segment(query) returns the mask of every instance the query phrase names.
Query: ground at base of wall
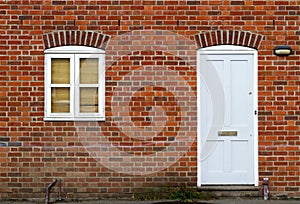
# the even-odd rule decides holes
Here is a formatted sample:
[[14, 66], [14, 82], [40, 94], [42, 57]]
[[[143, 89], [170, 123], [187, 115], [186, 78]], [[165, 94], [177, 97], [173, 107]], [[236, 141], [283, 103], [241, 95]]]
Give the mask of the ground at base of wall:
[[[200, 201], [196, 204], [200, 203], [211, 204], [241, 204], [239, 203], [248, 204], [299, 204], [299, 200], [294, 200], [290, 199], [284, 200], [270, 200], [266, 201], [262, 199], [242, 199], [236, 198], [238, 199], [224, 199], [218, 200]], [[93, 201], [83, 201], [71, 202], [73, 201], [67, 202], [56, 202], [50, 204], [162, 204], [168, 202], [166, 201], [140, 201], [120, 200], [95, 200]], [[0, 201], [0, 204], [43, 204], [46, 202], [40, 202], [20, 201]], [[190, 204], [192, 203], [187, 203]]]

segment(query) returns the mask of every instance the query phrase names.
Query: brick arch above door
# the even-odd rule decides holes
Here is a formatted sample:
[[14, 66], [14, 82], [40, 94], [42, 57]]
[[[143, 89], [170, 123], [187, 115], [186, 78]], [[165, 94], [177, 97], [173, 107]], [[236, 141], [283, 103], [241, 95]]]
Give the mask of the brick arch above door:
[[256, 49], [258, 49], [264, 37], [263, 35], [258, 34], [247, 31], [224, 30], [219, 30], [217, 31], [211, 31], [195, 35], [195, 39], [196, 43], [198, 49], [211, 46], [220, 45], [235, 45], [244, 46]]
[[85, 46], [97, 48], [105, 50], [109, 41], [110, 37], [110, 36], [105, 34], [91, 31], [54, 31], [56, 32], [47, 33], [43, 34], [43, 40], [45, 49], [62, 46], [76, 45], [77, 46]]

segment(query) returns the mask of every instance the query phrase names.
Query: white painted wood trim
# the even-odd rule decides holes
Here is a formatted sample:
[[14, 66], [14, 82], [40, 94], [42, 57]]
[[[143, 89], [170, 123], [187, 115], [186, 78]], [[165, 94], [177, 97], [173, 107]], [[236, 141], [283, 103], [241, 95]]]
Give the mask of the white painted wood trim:
[[217, 53], [221, 51], [243, 51], [247, 52], [252, 51], [258, 51], [255, 49], [251, 48], [242, 46], [232, 45], [215, 45], [217, 46], [212, 46], [198, 49], [198, 52], [209, 51], [216, 51]]
[[[51, 84], [51, 64], [52, 58], [59, 58], [70, 59], [70, 67], [74, 67], [74, 55], [72, 54], [48, 54], [44, 57], [46, 57], [45, 62], [45, 118], [58, 117], [58, 118], [67, 117], [71, 117], [73, 114], [72, 109], [73, 111], [73, 108], [74, 100], [72, 96], [74, 95], [72, 88], [73, 84], [74, 86], [74, 80], [73, 82], [74, 76], [74, 70], [70, 68], [70, 84]], [[70, 113], [51, 113], [51, 88], [53, 87], [69, 87], [70, 89]]]
[[200, 54], [198, 50], [197, 53], [197, 187], [201, 187], [201, 149], [201, 140], [200, 135], [201, 125], [200, 108], [200, 85], [201, 81], [200, 68]]
[[[257, 50], [252, 48], [240, 46], [232, 45], [217, 45], [219, 46], [214, 46], [202, 48], [197, 50], [197, 91], [197, 122], [198, 120], [197, 127], [197, 182], [197, 186], [201, 188], [201, 165], [200, 160], [201, 156], [200, 153], [201, 143], [201, 139], [199, 136], [201, 126], [200, 111], [200, 71], [200, 55], [230, 54], [243, 55], [253, 55], [253, 95], [254, 100], [253, 103], [254, 108], [253, 113], [254, 115], [254, 111], [258, 111], [258, 54]], [[254, 160], [254, 186], [258, 186], [259, 181], [258, 170], [258, 113], [253, 117], [254, 119], [253, 123], [254, 129]]]
[[259, 175], [258, 168], [259, 170], [258, 161], [258, 53], [257, 51], [252, 54], [254, 54], [253, 59], [253, 90], [254, 98], [253, 96], [254, 102], [253, 100], [254, 111], [253, 109], [254, 113], [256, 110], [256, 115], [254, 115], [254, 182], [255, 186], [258, 186], [259, 184]]
[[[75, 114], [74, 114], [76, 118], [93, 117], [102, 117], [102, 109], [103, 109], [101, 105], [105, 105], [101, 103], [101, 98], [102, 98], [106, 97], [101, 97], [104, 92], [100, 92], [101, 83], [102, 84], [104, 84], [104, 80], [100, 80], [100, 72], [103, 72], [103, 67], [100, 67], [104, 65], [101, 61], [101, 55], [97, 54], [75, 54], [75, 88], [74, 86], [75, 94]], [[80, 84], [80, 59], [83, 58], [97, 58], [98, 60], [98, 83], [96, 84]], [[98, 88], [98, 113], [80, 113], [80, 88], [84, 88], [82, 87], [91, 88]]]
[[[44, 121], [105, 121], [105, 54], [104, 50], [99, 49], [90, 47], [82, 46], [62, 46], [45, 50], [45, 61], [44, 65], [45, 69], [44, 76], [44, 81], [45, 89], [44, 94], [45, 100], [44, 117]], [[87, 57], [97, 58], [99, 59], [98, 70], [99, 76], [98, 74], [99, 83], [93, 86], [98, 88], [98, 113], [79, 113], [79, 85], [74, 81], [79, 78], [79, 57], [89, 58]], [[68, 85], [64, 84], [60, 85], [55, 84], [51, 85], [51, 58], [70, 58], [70, 84]], [[70, 87], [70, 113], [51, 113], [51, 87]], [[88, 87], [93, 87], [92, 86], [87, 86]], [[77, 88], [76, 83], [78, 86]]]
[[46, 117], [45, 116], [44, 121], [87, 121], [91, 122], [96, 121], [105, 121], [105, 116], [101, 116], [103, 117]]
[[90, 53], [97, 54], [104, 54], [105, 52], [104, 50], [92, 47], [82, 46], [60, 46], [58, 47], [50, 48], [45, 50], [44, 52], [45, 54], [56, 53], [62, 54], [64, 53], [68, 54], [66, 53], [75, 54], [73, 53], [80, 54], [92, 54]]

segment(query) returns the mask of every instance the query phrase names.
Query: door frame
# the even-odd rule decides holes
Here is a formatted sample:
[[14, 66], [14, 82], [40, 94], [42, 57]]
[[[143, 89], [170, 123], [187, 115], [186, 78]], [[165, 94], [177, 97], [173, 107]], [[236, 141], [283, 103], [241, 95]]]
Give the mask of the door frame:
[[254, 166], [253, 164], [254, 172], [254, 185], [258, 187], [258, 116], [257, 112], [258, 108], [258, 50], [251, 48], [242, 46], [230, 45], [216, 45], [218, 46], [213, 46], [202, 48], [197, 50], [197, 109], [197, 122], [198, 120], [197, 127], [197, 186], [200, 187], [201, 185], [201, 157], [200, 153], [201, 145], [201, 137], [200, 133], [201, 125], [201, 118], [200, 120], [201, 113], [200, 102], [201, 98], [200, 96], [201, 92], [200, 87], [200, 83], [201, 79], [200, 74], [200, 55], [209, 54], [213, 55], [214, 54], [230, 54], [235, 55], [233, 54], [240, 55], [238, 54], [247, 55], [253, 55], [253, 115], [254, 113], [253, 122], [253, 126], [254, 130], [253, 134], [253, 140]]

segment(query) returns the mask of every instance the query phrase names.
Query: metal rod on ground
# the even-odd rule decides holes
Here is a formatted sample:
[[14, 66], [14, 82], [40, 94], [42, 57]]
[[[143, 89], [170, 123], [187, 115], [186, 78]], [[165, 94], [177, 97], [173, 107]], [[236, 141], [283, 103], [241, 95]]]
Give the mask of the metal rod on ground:
[[55, 179], [52, 181], [53, 182], [49, 184], [46, 189], [46, 194], [45, 198], [46, 196], [45, 203], [45, 204], [49, 204], [50, 198], [50, 191], [53, 186], [54, 186], [57, 181], [57, 179]]
[[62, 200], [61, 196], [62, 184], [62, 180], [61, 179], [57, 180], [59, 181], [59, 188], [58, 197], [58, 201], [61, 201]]

